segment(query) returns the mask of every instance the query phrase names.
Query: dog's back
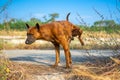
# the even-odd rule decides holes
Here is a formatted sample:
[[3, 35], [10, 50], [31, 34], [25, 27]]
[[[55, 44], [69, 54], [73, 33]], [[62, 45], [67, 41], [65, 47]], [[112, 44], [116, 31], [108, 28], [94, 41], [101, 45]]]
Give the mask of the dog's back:
[[66, 20], [62, 21], [56, 21], [46, 24], [44, 24], [39, 27], [41, 27], [40, 31], [41, 30], [40, 32], [44, 33], [43, 36], [45, 40], [45, 37], [48, 41], [49, 39], [52, 40], [62, 35], [65, 35], [67, 39], [69, 39], [73, 40], [74, 38], [74, 37], [78, 36], [78, 38], [80, 41], [82, 45], [84, 45], [83, 40], [82, 42], [81, 36], [83, 32], [80, 28], [74, 25], [70, 22], [69, 23], [69, 18], [68, 20], [70, 13], [68, 13], [67, 17], [66, 15]]

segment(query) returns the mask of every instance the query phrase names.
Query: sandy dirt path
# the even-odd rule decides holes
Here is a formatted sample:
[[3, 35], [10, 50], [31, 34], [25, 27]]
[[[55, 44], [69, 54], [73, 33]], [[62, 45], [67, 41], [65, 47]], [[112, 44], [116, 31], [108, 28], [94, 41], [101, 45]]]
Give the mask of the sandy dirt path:
[[[3, 51], [8, 57], [9, 58], [11, 59], [9, 60], [20, 62], [27, 63], [25, 62], [30, 63], [44, 65], [50, 65], [54, 64], [55, 60], [55, 51], [53, 50], [5, 50]], [[109, 57], [113, 55], [114, 53], [114, 55], [118, 53], [113, 52], [115, 51], [109, 50], [86, 50], [88, 51], [84, 50], [71, 50], [72, 60], [73, 60], [73, 64], [79, 63], [87, 61], [91, 61], [95, 59], [96, 58], [100, 58]], [[61, 55], [60, 53], [61, 63], [59, 64], [65, 64], [65, 59], [64, 52], [65, 51], [61, 50], [60, 51]]]
[[[55, 61], [55, 51], [53, 50], [3, 50], [3, 51], [8, 58], [12, 61], [17, 62], [25, 69], [28, 74], [29, 72], [29, 75], [33, 76], [33, 79], [30, 80], [66, 80], [65, 77], [66, 74], [70, 71], [71, 71], [71, 69], [67, 71], [66, 72], [65, 65], [65, 59], [64, 52], [65, 51], [61, 50], [60, 49], [61, 55], [60, 57], [61, 61], [58, 68], [51, 68], [50, 65], [53, 65]], [[79, 67], [82, 62], [87, 62], [91, 61], [92, 62], [96, 61], [96, 59], [99, 59], [108, 58], [113, 55], [117, 55], [118, 52], [119, 55], [120, 51], [116, 51], [116, 52], [111, 50], [71, 50], [71, 52], [73, 63], [73, 68], [77, 67], [78, 65]]]

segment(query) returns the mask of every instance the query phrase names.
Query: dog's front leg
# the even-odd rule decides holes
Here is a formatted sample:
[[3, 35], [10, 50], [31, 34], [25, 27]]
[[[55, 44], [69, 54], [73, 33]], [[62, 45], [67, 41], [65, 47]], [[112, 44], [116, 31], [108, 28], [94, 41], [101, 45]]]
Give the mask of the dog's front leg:
[[70, 68], [71, 66], [72, 61], [70, 51], [69, 46], [69, 42], [64, 38], [62, 39], [61, 37], [61, 44], [63, 47], [65, 55], [66, 63], [66, 68]]
[[54, 63], [53, 67], [57, 67], [59, 62], [60, 62], [60, 45], [57, 43], [53, 43], [55, 47], [56, 58], [55, 65]]
[[70, 52], [69, 47], [65, 46], [63, 46], [65, 55], [66, 63], [66, 68], [70, 68], [71, 67], [72, 59], [71, 61], [71, 56]]
[[69, 52], [69, 57], [70, 61], [69, 62], [71, 66], [72, 64], [72, 60], [70, 50]]

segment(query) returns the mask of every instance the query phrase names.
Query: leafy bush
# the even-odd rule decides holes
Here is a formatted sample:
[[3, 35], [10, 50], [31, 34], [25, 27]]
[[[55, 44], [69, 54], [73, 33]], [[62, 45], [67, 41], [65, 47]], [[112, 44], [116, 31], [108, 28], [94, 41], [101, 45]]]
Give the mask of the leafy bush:
[[120, 25], [116, 25], [112, 26], [107, 26], [109, 27], [103, 26], [98, 26], [100, 27], [96, 26], [87, 27], [85, 26], [78, 26], [84, 31], [94, 31], [92, 32], [104, 31], [108, 33], [115, 33], [113, 32], [118, 33], [120, 33]]
[[4, 49], [3, 48], [3, 41], [4, 40], [0, 39], [0, 50]]

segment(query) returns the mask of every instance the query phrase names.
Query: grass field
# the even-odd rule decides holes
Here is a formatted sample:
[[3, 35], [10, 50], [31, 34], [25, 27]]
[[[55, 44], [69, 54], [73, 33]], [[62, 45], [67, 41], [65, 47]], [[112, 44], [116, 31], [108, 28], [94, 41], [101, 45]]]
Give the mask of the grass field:
[[[120, 37], [118, 33], [108, 33], [104, 31], [100, 31], [96, 32], [92, 31], [87, 32], [89, 31], [84, 31], [82, 37], [83, 40], [85, 44], [86, 45], [82, 46], [81, 45], [78, 39], [77, 38], [73, 39], [75, 40], [71, 42], [70, 47], [72, 49], [118, 49], [120, 45]], [[4, 30], [0, 31], [0, 38], [1, 36], [0, 45], [1, 50], [4, 46], [4, 49], [53, 49], [54, 47], [50, 42], [42, 41], [44, 42], [39, 42], [39, 40], [34, 43], [31, 45], [27, 45], [24, 43], [26, 38], [26, 31], [14, 31], [16, 30], [12, 31], [2, 31]], [[4, 38], [1, 37], [6, 37]]]

